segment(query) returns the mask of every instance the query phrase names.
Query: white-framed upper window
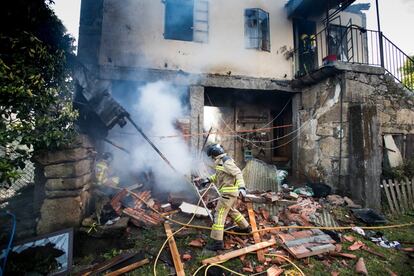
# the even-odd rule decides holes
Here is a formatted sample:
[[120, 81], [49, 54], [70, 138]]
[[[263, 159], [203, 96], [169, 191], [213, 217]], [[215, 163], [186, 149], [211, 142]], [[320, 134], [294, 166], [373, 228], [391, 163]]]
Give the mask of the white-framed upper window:
[[269, 18], [269, 14], [263, 10], [258, 8], [253, 8], [249, 9], [246, 9], [244, 13], [245, 21], [245, 47], [249, 49], [254, 49], [266, 51], [270, 51], [270, 33]]

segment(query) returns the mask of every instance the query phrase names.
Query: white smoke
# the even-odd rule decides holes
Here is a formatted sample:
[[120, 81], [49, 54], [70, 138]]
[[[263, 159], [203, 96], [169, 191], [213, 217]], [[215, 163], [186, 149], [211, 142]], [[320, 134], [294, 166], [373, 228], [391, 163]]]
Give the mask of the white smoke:
[[[119, 172], [124, 176], [133, 175], [137, 175], [142, 172], [151, 172], [154, 178], [156, 187], [166, 191], [177, 191], [188, 189], [188, 185], [182, 176], [191, 172], [193, 159], [191, 155], [189, 146], [183, 138], [181, 132], [177, 129], [176, 124], [177, 120], [189, 117], [187, 105], [184, 100], [188, 98], [188, 92], [186, 87], [177, 87], [167, 82], [160, 81], [147, 84], [138, 89], [136, 97], [127, 109], [132, 118], [170, 162], [179, 173], [175, 173], [164, 161], [142, 136], [129, 124], [123, 129], [117, 128], [111, 131], [109, 138], [131, 151], [131, 155], [127, 155], [123, 152], [111, 149], [115, 156], [113, 165], [115, 172]], [[175, 136], [177, 137], [160, 138], [160, 136]]]

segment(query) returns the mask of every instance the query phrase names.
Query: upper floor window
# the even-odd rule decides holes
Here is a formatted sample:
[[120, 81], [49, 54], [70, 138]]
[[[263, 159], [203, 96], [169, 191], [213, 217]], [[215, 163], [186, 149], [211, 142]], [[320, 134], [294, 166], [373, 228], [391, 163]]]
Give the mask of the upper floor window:
[[177, 40], [188, 41], [207, 42], [209, 29], [208, 20], [209, 15], [208, 12], [209, 4], [208, 0], [164, 0], [165, 6], [165, 15], [164, 38]]
[[171, 39], [189, 41], [193, 40], [194, 9], [194, 0], [165, 0], [165, 24], [164, 37], [167, 39]]
[[266, 51], [270, 51], [270, 37], [269, 18], [269, 14], [261, 9], [256, 8], [254, 9], [246, 9], [244, 14], [245, 18], [245, 44], [246, 48], [262, 50]]
[[348, 31], [346, 26], [336, 25], [330, 24], [332, 25], [329, 25], [328, 48], [329, 54], [336, 55], [338, 60], [344, 61], [348, 61], [348, 40], [350, 39], [347, 35]]

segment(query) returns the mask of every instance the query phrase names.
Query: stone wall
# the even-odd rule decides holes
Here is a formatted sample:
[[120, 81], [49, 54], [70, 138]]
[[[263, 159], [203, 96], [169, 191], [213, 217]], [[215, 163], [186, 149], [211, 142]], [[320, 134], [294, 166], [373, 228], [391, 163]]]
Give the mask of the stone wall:
[[379, 195], [379, 187], [382, 159], [382, 136], [387, 133], [398, 134], [414, 134], [414, 94], [408, 91], [394, 81], [391, 77], [365, 70], [364, 72], [352, 71], [341, 71], [335, 75], [324, 79], [313, 85], [303, 88], [298, 113], [298, 124], [302, 131], [297, 143], [298, 173], [313, 181], [322, 181], [332, 186], [336, 192], [350, 196], [359, 203], [374, 208], [380, 208]]
[[89, 188], [93, 179], [94, 158], [95, 156], [94, 145], [90, 139], [86, 136], [81, 135], [77, 137], [74, 143], [63, 150], [51, 152], [50, 151], [39, 154], [36, 158], [37, 162], [42, 166], [45, 182], [44, 188], [45, 196], [40, 209], [40, 218], [37, 225], [37, 234], [43, 234], [69, 227], [74, 227], [78, 226], [88, 209], [89, 195]]

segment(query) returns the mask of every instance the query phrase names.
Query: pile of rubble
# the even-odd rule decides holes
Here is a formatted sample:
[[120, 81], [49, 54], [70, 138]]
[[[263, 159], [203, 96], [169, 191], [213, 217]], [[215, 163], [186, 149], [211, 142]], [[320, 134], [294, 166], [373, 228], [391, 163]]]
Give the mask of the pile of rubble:
[[164, 220], [161, 215], [165, 210], [159, 203], [152, 198], [150, 190], [140, 191], [134, 187], [121, 189], [110, 199], [103, 200], [102, 205], [91, 217], [85, 218], [82, 222], [82, 226], [80, 230], [85, 232], [92, 236], [99, 237], [111, 236], [115, 233], [122, 233], [127, 227], [129, 223], [138, 227], [148, 226], [147, 227], [160, 225]]
[[[367, 252], [381, 258], [386, 258], [362, 242], [362, 238], [369, 239], [384, 247], [397, 247], [399, 243], [389, 242], [383, 237], [378, 237], [357, 227], [353, 230], [361, 239], [334, 231], [335, 227], [348, 226], [355, 226], [357, 217], [347, 216], [338, 220], [332, 210], [341, 207], [349, 209], [360, 207], [348, 198], [335, 195], [331, 195], [315, 198], [311, 188], [295, 189], [284, 187], [278, 192], [251, 192], [242, 200], [240, 199], [238, 208], [249, 221], [254, 233], [245, 235], [239, 235], [231, 232], [233, 225], [229, 217], [225, 227], [227, 232], [224, 238], [225, 253], [202, 261], [206, 265], [224, 261], [234, 258], [240, 258], [243, 265], [242, 271], [248, 273], [258, 273], [267, 271], [267, 275], [281, 275], [285, 270], [289, 258], [305, 259], [305, 265], [312, 266], [307, 257], [315, 256], [327, 266], [331, 264], [334, 259], [341, 258], [341, 264], [350, 269], [354, 266], [355, 271], [365, 275], [369, 274], [363, 259], [349, 252], [360, 250]], [[196, 213], [198, 219], [208, 219], [210, 211], [182, 201], [178, 195], [170, 195], [168, 202], [160, 202], [152, 197], [149, 190], [144, 191], [127, 189], [122, 189], [110, 200], [109, 204], [115, 216], [120, 218], [109, 217], [93, 229], [91, 222], [86, 219], [83, 224], [84, 230], [93, 235], [120, 224], [124, 226], [129, 223], [137, 227], [160, 227], [163, 222], [167, 237], [171, 236], [173, 231], [165, 219], [174, 217], [177, 213], [188, 214]], [[183, 271], [182, 263], [192, 259], [190, 248], [196, 248], [203, 249], [207, 243], [206, 236], [201, 235], [187, 243], [188, 247], [180, 253], [172, 236], [169, 242], [170, 252], [173, 258], [176, 272]], [[246, 255], [253, 252], [257, 254], [258, 262], [252, 262]], [[343, 246], [344, 242], [352, 243], [345, 252]], [[209, 208], [214, 208], [215, 201], [208, 203]]]

